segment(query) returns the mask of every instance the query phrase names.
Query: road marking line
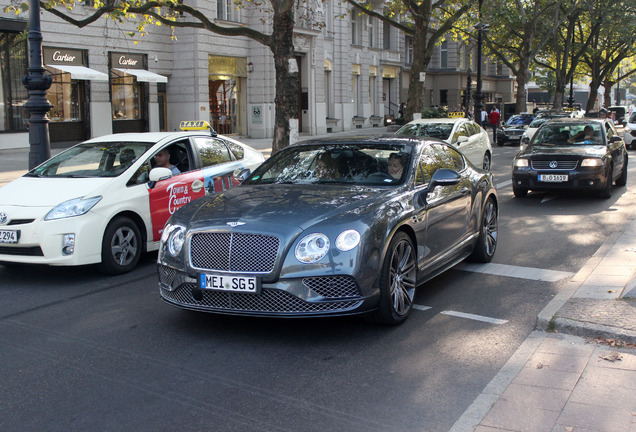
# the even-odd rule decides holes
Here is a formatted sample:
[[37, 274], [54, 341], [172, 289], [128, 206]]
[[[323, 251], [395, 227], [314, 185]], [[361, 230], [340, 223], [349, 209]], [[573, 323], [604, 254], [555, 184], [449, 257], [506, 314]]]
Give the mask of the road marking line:
[[546, 202], [550, 201], [557, 198], [557, 196], [553, 195], [550, 195], [546, 196], [542, 199], [541, 204], [545, 203]]
[[488, 317], [472, 314], [454, 311], [442, 311], [441, 314], [453, 316], [485, 322], [493, 324], [500, 325], [504, 324], [508, 322], [508, 320], [505, 320]]
[[562, 279], [574, 276], [575, 273], [528, 267], [514, 266], [494, 263], [482, 264], [460, 263], [455, 268], [459, 270], [502, 276], [539, 281], [556, 282]]
[[507, 180], [509, 181], [500, 182], [502, 183], [497, 183], [496, 186], [497, 189], [505, 187], [511, 184], [512, 184], [512, 180]]
[[411, 307], [413, 307], [413, 309], [421, 310], [423, 311], [431, 309], [431, 307], [425, 306], [415, 304]]

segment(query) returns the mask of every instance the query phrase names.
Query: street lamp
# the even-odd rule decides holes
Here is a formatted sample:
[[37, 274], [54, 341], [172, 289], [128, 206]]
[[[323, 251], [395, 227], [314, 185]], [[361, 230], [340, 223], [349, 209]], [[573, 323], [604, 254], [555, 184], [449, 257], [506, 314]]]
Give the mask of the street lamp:
[[477, 65], [476, 90], [473, 96], [474, 101], [474, 117], [475, 121], [481, 121], [481, 110], [483, 106], [482, 79], [482, 55], [483, 33], [489, 30], [489, 25], [482, 23], [482, 18], [481, 9], [483, 0], [479, 0], [478, 6], [479, 8], [479, 23], [474, 27], [477, 31]]
[[38, 0], [29, 0], [29, 30], [27, 38], [29, 46], [29, 57], [28, 74], [23, 77], [22, 82], [28, 91], [29, 97], [24, 106], [30, 113], [29, 122], [29, 141], [30, 145], [29, 158], [29, 169], [33, 168], [51, 157], [47, 112], [53, 107], [47, 99], [47, 90], [51, 87], [52, 77], [44, 73], [42, 58], [42, 39], [40, 23], [40, 6]]

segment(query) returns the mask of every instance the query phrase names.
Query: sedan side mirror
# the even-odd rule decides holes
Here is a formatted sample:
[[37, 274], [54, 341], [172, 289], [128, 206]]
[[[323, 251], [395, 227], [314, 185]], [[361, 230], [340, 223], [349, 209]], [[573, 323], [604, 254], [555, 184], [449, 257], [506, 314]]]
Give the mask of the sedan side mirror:
[[459, 136], [457, 140], [457, 144], [460, 144], [464, 142], [466, 142], [470, 139], [466, 136], [462, 135], [463, 136]]
[[233, 175], [234, 179], [242, 183], [243, 182], [248, 179], [251, 174], [251, 170], [249, 169], [236, 169], [233, 173]]

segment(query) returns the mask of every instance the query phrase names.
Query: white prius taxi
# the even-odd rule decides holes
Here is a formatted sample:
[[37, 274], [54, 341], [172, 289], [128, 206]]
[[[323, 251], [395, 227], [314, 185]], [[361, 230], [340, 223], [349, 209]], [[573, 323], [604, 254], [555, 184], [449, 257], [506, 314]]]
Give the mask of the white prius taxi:
[[191, 201], [209, 194], [229, 189], [238, 184], [232, 173], [237, 170], [254, 169], [264, 161], [263, 153], [228, 137], [217, 135], [206, 121], [181, 122], [182, 132], [158, 133], [123, 133], [94, 138], [76, 145], [58, 154], [14, 181], [0, 188], [0, 263], [46, 264], [56, 266], [72, 266], [98, 263], [105, 274], [120, 274], [132, 270], [137, 264], [143, 252], [156, 250], [166, 221], [177, 209]]

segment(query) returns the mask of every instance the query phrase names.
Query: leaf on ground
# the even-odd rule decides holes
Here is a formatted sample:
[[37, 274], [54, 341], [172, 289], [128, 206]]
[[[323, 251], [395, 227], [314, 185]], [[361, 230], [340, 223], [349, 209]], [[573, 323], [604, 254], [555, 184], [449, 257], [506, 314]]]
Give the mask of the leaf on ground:
[[622, 360], [623, 355], [619, 353], [614, 351], [606, 354], [603, 354], [599, 355], [600, 358], [609, 361], [613, 362]]

